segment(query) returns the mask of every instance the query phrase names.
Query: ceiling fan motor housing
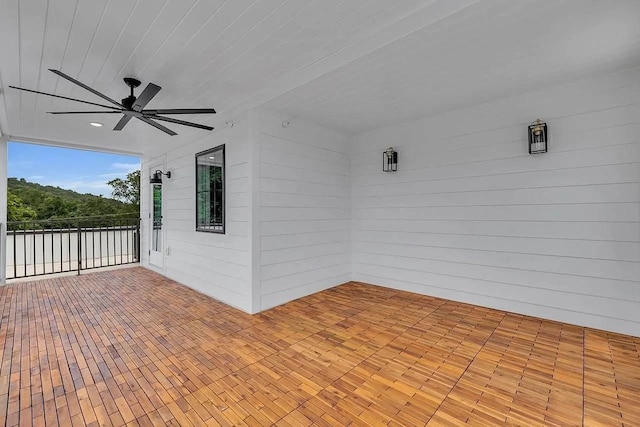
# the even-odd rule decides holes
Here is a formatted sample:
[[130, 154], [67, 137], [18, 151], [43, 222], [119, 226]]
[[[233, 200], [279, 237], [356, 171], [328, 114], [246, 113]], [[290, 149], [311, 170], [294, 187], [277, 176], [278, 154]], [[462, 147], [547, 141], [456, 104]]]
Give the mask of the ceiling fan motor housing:
[[135, 96], [131, 95], [129, 97], [123, 98], [121, 102], [125, 109], [130, 110], [132, 110], [134, 103], [135, 102], [137, 98]]

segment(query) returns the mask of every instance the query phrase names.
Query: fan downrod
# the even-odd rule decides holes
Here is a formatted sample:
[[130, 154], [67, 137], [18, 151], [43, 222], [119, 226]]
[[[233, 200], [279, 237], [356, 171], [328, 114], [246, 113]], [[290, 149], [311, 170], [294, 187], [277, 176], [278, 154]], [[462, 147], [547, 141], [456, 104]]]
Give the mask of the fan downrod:
[[140, 81], [134, 78], [126, 77], [123, 79], [126, 85], [130, 87], [130, 96], [126, 98], [122, 99], [122, 104], [126, 110], [132, 110], [134, 104], [137, 98], [134, 95], [134, 89], [141, 85]]

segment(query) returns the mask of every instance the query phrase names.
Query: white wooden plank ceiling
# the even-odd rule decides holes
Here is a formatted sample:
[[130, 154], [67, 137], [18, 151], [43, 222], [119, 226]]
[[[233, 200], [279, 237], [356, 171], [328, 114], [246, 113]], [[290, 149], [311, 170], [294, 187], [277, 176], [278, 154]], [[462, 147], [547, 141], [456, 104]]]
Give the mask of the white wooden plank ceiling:
[[340, 130], [356, 133], [400, 122], [466, 107], [566, 82], [640, 65], [640, 4], [637, 0], [599, 1], [570, 0], [562, 1], [526, 1], [497, 0], [478, 2], [454, 15], [430, 25], [269, 101], [264, 106], [304, 117]]
[[[353, 132], [469, 104], [546, 84], [639, 63], [638, 1], [620, 0], [615, 2], [571, 0], [514, 2], [506, 0], [275, 0], [0, 0], [0, 129], [3, 134], [129, 152], [146, 152], [153, 143], [146, 135], [156, 135], [161, 142], [171, 138], [136, 121], [120, 132], [111, 131], [120, 115], [82, 116], [51, 116], [46, 111], [83, 109], [82, 104], [11, 90], [9, 84], [96, 102], [96, 97], [46, 70], [56, 68], [119, 101], [129, 93], [121, 78], [129, 76], [164, 87], [147, 108], [217, 108], [218, 116], [184, 116], [179, 118], [217, 126], [248, 108], [261, 104]], [[170, 126], [179, 133], [202, 132], [177, 126]], [[106, 124], [98, 130], [87, 125], [92, 120]]]

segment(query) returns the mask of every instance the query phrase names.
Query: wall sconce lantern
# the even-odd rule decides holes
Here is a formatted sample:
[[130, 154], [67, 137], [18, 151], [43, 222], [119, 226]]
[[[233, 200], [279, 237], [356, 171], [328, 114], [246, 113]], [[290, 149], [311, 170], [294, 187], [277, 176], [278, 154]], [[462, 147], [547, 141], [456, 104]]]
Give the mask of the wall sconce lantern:
[[171, 172], [169, 171], [166, 173], [164, 173], [160, 170], [156, 170], [150, 178], [149, 182], [151, 183], [149, 184], [162, 184], [162, 175], [164, 175], [168, 178], [171, 178]]
[[529, 154], [533, 154], [546, 153], [548, 149], [548, 131], [547, 124], [543, 122], [539, 119], [538, 119], [530, 125], [528, 127]]
[[389, 147], [386, 151], [383, 152], [383, 172], [393, 172], [397, 171], [397, 167], [398, 157], [397, 152], [393, 150], [393, 147]]

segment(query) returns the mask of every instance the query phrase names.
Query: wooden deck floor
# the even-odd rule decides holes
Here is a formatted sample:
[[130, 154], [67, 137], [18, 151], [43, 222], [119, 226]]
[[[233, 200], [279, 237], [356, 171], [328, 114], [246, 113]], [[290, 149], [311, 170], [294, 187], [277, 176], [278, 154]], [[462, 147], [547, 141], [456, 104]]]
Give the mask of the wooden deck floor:
[[640, 425], [640, 339], [361, 284], [348, 284], [251, 317], [141, 268], [126, 269], [0, 287], [1, 332], [0, 419], [5, 425], [282, 425], [286, 426], [329, 425], [502, 425]]

